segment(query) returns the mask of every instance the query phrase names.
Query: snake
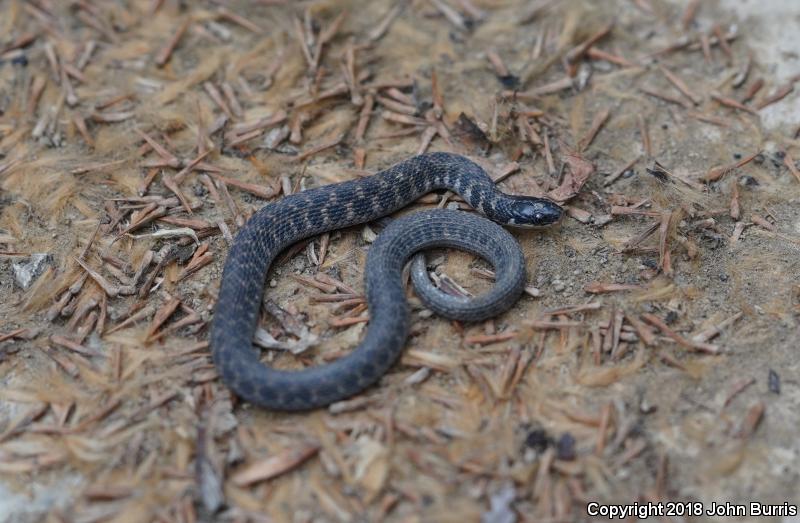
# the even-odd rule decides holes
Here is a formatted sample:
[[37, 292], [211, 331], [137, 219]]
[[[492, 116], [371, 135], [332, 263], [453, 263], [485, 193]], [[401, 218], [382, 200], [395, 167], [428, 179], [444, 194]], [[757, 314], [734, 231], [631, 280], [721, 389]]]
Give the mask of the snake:
[[[237, 233], [225, 262], [210, 331], [211, 355], [221, 380], [240, 398], [256, 406], [279, 411], [300, 411], [323, 407], [354, 396], [378, 381], [401, 355], [410, 329], [410, 311], [403, 282], [403, 269], [412, 258], [411, 279], [420, 300], [435, 313], [447, 318], [465, 321], [479, 321], [509, 310], [521, 295], [526, 282], [525, 261], [519, 244], [503, 226], [527, 228], [546, 226], [560, 221], [563, 209], [549, 198], [504, 194], [481, 166], [461, 155], [444, 152], [432, 152], [408, 158], [373, 175], [293, 193], [256, 211]], [[369, 248], [363, 277], [369, 317], [367, 328], [359, 345], [348, 354], [328, 363], [297, 370], [277, 369], [263, 364], [253, 344], [263, 298], [267, 273], [278, 254], [296, 242], [330, 231], [373, 221], [400, 210], [428, 192], [443, 189], [456, 193], [471, 207], [485, 216], [454, 209], [432, 209], [407, 213], [390, 221]], [[421, 252], [436, 247], [449, 247], [473, 253], [494, 265], [495, 281], [490, 290], [467, 299], [445, 293], [431, 284]]]

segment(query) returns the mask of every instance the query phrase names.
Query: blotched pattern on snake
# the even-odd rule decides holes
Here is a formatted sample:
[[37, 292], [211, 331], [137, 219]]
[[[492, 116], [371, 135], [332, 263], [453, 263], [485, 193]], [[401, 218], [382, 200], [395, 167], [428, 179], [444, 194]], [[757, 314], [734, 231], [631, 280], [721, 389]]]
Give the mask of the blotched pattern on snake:
[[[520, 227], [545, 226], [560, 220], [562, 208], [547, 199], [503, 194], [480, 166], [461, 156], [448, 153], [429, 153], [408, 159], [370, 177], [325, 186], [290, 195], [257, 211], [238, 233], [226, 261], [211, 330], [212, 355], [223, 381], [241, 398], [256, 405], [279, 410], [303, 410], [323, 406], [354, 395], [378, 380], [400, 355], [409, 332], [409, 312], [402, 284], [402, 269], [411, 256], [420, 251], [439, 246], [452, 247], [477, 254], [493, 264], [497, 275], [494, 286], [487, 292], [467, 301], [444, 294], [429, 283], [423, 262], [415, 262], [412, 273], [418, 295], [428, 307], [444, 317], [474, 322], [507, 311], [519, 297], [525, 285], [525, 264], [519, 245], [500, 224]], [[445, 188], [459, 194], [471, 206], [493, 221], [466, 212], [440, 209], [413, 213], [393, 221], [370, 247], [365, 272], [365, 287], [370, 320], [362, 342], [348, 355], [328, 364], [295, 371], [279, 370], [263, 365], [251, 342], [257, 326], [267, 272], [275, 257], [285, 248], [301, 240], [328, 231], [368, 222], [399, 210], [427, 192]]]

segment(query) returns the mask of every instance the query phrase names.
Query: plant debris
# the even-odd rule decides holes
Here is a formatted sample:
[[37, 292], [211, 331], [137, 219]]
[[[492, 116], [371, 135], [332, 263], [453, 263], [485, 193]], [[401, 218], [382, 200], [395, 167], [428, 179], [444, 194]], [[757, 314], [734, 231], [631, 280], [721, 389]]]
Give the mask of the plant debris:
[[[616, 0], [602, 3], [453, 0], [150, 2], [10, 0], [0, 3], [0, 378], [0, 511], [15, 521], [572, 521], [585, 519], [586, 502], [747, 499], [792, 501], [798, 479], [796, 350], [800, 304], [798, 269], [800, 184], [796, 76], [779, 76], [754, 45], [768, 30], [715, 3]], [[564, 204], [568, 214], [557, 228], [516, 232], [527, 261], [526, 294], [507, 313], [475, 325], [438, 318], [408, 290], [412, 333], [401, 358], [374, 388], [319, 411], [295, 414], [262, 411], [238, 400], [221, 382], [207, 343], [224, 261], [237, 232], [257, 210], [289, 194], [370, 175], [413, 154], [443, 150], [464, 154], [483, 166], [503, 192], [550, 197]], [[307, 239], [285, 250], [268, 275], [255, 344], [264, 364], [289, 371], [334, 361], [353, 350], [369, 326], [362, 276], [367, 252], [386, 220]], [[478, 296], [493, 283], [494, 271], [468, 253], [428, 253], [440, 287], [459, 296]], [[401, 212], [439, 206], [473, 212], [457, 195], [429, 193]]]

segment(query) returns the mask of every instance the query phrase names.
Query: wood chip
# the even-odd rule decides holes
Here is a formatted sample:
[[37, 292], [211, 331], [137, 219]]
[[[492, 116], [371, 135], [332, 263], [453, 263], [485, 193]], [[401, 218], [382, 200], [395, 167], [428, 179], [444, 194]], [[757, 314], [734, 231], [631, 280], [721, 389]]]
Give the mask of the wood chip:
[[243, 469], [233, 474], [231, 478], [234, 484], [241, 487], [251, 485], [258, 482], [269, 480], [287, 472], [297, 467], [318, 453], [320, 446], [313, 444], [301, 444], [297, 446], [288, 448], [275, 455], [255, 462], [250, 464]]

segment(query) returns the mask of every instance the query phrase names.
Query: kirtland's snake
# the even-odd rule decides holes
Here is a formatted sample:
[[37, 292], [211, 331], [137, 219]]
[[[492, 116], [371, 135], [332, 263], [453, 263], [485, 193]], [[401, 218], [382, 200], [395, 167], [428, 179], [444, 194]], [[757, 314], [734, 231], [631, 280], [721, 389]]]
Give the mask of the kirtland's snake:
[[[323, 406], [356, 394], [378, 380], [401, 354], [409, 331], [409, 311], [402, 282], [402, 268], [416, 252], [439, 246], [453, 247], [476, 254], [493, 263], [497, 277], [491, 290], [467, 301], [447, 295], [432, 286], [418, 255], [411, 272], [418, 295], [430, 309], [448, 318], [475, 322], [498, 314], [513, 306], [525, 286], [525, 263], [518, 243], [499, 224], [520, 227], [545, 226], [560, 220], [562, 208], [547, 199], [503, 194], [480, 166], [461, 156], [447, 153], [431, 153], [410, 158], [372, 176], [304, 191], [263, 207], [240, 230], [230, 250], [225, 266], [211, 330], [212, 355], [223, 381], [243, 399], [256, 405], [279, 410], [303, 410]], [[351, 353], [331, 363], [298, 371], [277, 370], [262, 364], [252, 342], [261, 306], [266, 273], [278, 253], [295, 242], [324, 232], [368, 222], [397, 211], [424, 194], [437, 189], [448, 189], [459, 194], [467, 203], [497, 223], [465, 212], [438, 209], [413, 213], [391, 222], [370, 248], [366, 265], [365, 286], [370, 316], [368, 328], [362, 342]]]

